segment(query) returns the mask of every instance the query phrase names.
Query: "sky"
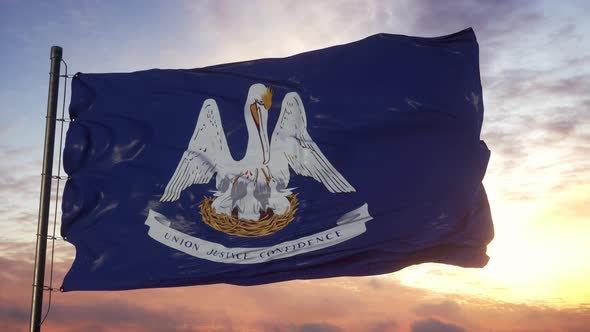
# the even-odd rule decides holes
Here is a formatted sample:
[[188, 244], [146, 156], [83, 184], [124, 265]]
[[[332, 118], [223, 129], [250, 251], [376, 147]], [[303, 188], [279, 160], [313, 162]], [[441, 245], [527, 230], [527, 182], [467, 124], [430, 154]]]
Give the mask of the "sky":
[[[69, 72], [125, 72], [154, 68], [191, 68], [250, 59], [287, 56], [311, 50], [351, 42], [379, 32], [427, 37], [446, 35], [472, 26], [478, 38], [485, 113], [482, 135], [492, 153], [484, 183], [489, 196], [495, 227], [495, 238], [487, 250], [491, 261], [482, 269], [468, 269], [427, 263], [382, 276], [296, 281], [249, 287], [222, 285], [112, 292], [53, 293], [50, 313], [43, 326], [45, 331], [295, 331], [303, 332], [364, 331], [454, 332], [475, 331], [556, 331], [583, 332], [590, 326], [590, 213], [590, 37], [590, 1], [478, 1], [376, 0], [354, 1], [36, 1], [0, 0], [0, 142], [0, 313], [0, 331], [25, 331], [28, 327], [47, 94], [50, 46], [62, 45]], [[57, 288], [75, 255], [72, 245], [57, 240], [53, 282]]]

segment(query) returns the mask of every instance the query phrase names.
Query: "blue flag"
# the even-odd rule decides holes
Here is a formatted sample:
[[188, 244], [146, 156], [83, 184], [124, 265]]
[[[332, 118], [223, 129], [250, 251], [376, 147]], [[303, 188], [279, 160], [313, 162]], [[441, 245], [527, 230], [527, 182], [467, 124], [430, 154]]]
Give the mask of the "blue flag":
[[64, 167], [69, 176], [63, 195], [62, 236], [76, 247], [76, 257], [64, 281], [63, 290], [116, 290], [221, 283], [250, 285], [297, 279], [384, 274], [427, 261], [479, 268], [487, 263], [486, 247], [493, 237], [491, 214], [482, 183], [490, 152], [480, 139], [483, 111], [477, 40], [471, 28], [448, 36], [428, 39], [381, 33], [352, 43], [281, 58], [264, 59], [185, 70], [149, 70], [131, 73], [77, 74], [72, 83], [70, 115], [73, 120], [66, 135]]

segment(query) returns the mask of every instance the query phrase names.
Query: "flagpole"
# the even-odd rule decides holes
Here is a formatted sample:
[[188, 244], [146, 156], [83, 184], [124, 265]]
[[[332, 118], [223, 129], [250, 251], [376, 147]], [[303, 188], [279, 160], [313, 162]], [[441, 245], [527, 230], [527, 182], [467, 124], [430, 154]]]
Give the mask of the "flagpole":
[[41, 319], [41, 314], [43, 302], [44, 280], [48, 231], [48, 227], [52, 173], [57, 107], [59, 88], [60, 70], [60, 66], [62, 59], [62, 48], [58, 46], [51, 46], [51, 58], [46, 124], [40, 196], [37, 234], [36, 245], [36, 251], [31, 309], [30, 332], [36, 332], [40, 331]]

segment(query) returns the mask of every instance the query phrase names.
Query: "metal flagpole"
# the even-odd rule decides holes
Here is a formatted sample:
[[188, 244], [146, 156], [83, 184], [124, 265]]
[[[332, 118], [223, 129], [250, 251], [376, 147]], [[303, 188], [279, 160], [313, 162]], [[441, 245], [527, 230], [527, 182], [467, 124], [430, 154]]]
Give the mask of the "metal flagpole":
[[43, 302], [44, 280], [48, 231], [48, 223], [52, 175], [55, 132], [60, 72], [60, 66], [62, 59], [62, 48], [58, 46], [51, 46], [51, 60], [47, 111], [42, 176], [40, 195], [35, 262], [31, 310], [30, 331], [35, 332], [40, 331], [42, 306]]

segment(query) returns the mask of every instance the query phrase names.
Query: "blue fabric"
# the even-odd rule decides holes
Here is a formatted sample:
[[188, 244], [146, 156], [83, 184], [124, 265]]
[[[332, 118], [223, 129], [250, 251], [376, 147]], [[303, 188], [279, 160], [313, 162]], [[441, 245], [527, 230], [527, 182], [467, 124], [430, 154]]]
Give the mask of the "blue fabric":
[[[480, 136], [483, 115], [482, 91], [479, 74], [478, 45], [473, 31], [469, 29], [445, 37], [425, 38], [379, 34], [351, 43], [283, 58], [265, 59], [186, 70], [149, 70], [131, 73], [77, 74], [73, 80], [70, 113], [72, 120], [65, 141], [64, 167], [69, 176], [63, 195], [62, 236], [76, 247], [76, 257], [63, 283], [63, 290], [114, 290], [221, 283], [250, 285], [297, 279], [383, 274], [424, 262], [437, 262], [467, 267], [483, 267], [487, 262], [486, 247], [493, 237], [491, 214], [482, 183], [490, 153]], [[194, 184], [183, 190], [178, 201], [160, 201], [193, 135], [203, 102], [212, 97], [217, 103], [225, 136], [233, 158], [239, 161], [246, 153], [248, 138], [244, 109], [249, 88], [258, 82], [273, 89], [272, 105], [268, 113], [268, 136], [273, 133], [281, 111], [281, 102], [288, 92], [298, 92], [305, 107], [308, 133], [328, 161], [355, 188], [354, 192], [331, 193], [321, 182], [290, 170], [289, 186], [299, 201], [294, 218], [285, 228], [264, 236], [248, 237], [227, 234], [203, 223], [199, 203], [216, 189], [215, 175], [207, 184]], [[150, 209], [170, 219], [169, 227], [192, 237], [233, 248], [268, 248], [324, 232], [337, 226], [338, 219], [365, 204], [372, 220], [366, 222], [366, 232], [340, 243], [286, 257], [248, 264], [220, 262], [196, 257], [166, 245], [149, 236], [146, 222]], [[319, 240], [298, 245], [312, 248]]]

